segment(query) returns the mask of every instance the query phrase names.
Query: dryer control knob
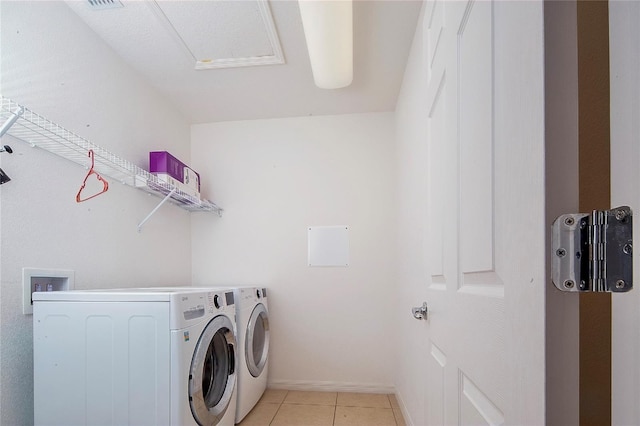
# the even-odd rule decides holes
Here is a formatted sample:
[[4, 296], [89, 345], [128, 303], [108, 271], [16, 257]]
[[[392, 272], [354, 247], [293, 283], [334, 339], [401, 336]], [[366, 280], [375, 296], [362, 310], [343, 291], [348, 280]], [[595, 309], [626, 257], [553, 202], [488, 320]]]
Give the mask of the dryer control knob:
[[214, 298], [214, 305], [218, 310], [220, 307], [220, 299], [218, 295], [215, 295]]
[[257, 291], [256, 289], [256, 294], [258, 299], [260, 299], [262, 296], [260, 289], [258, 289]]

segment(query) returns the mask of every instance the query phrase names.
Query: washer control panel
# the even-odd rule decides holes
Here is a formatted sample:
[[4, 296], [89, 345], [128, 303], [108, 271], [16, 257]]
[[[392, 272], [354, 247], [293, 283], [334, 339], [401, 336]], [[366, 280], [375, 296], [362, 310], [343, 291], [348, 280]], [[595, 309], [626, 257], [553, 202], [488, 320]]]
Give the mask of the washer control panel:
[[199, 306], [194, 306], [184, 311], [183, 312], [183, 316], [185, 320], [191, 320], [196, 319], [202, 317], [205, 313], [205, 309], [203, 305], [197, 305]]
[[233, 291], [222, 291], [220, 292], [206, 292], [198, 293], [198, 292], [182, 294], [180, 298], [180, 304], [184, 319], [189, 320], [196, 319], [205, 315], [205, 313], [212, 314], [222, 309], [226, 306], [234, 306], [234, 295]]
[[186, 321], [195, 320], [203, 317], [207, 314], [213, 314], [224, 306], [224, 300], [218, 293], [212, 292], [194, 292], [192, 293], [183, 293], [179, 295], [178, 303], [175, 305], [177, 311], [181, 314], [182, 319]]

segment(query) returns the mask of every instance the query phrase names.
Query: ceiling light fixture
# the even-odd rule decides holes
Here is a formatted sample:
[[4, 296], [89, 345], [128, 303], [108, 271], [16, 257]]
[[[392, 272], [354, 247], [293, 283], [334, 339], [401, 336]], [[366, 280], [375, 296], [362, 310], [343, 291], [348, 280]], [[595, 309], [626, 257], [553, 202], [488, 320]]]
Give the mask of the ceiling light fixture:
[[327, 89], [335, 89], [345, 87], [351, 84], [353, 77], [353, 16], [351, 0], [299, 0], [299, 6], [315, 84], [320, 88]]

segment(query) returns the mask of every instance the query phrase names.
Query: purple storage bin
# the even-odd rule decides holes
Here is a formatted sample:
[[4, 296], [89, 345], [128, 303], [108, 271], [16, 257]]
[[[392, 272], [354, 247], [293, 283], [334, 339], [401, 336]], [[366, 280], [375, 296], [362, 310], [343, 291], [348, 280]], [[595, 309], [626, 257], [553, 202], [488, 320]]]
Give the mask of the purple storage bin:
[[166, 151], [155, 151], [149, 153], [149, 172], [155, 174], [167, 174], [179, 182], [194, 187], [193, 182], [189, 181], [188, 171], [185, 179], [185, 169], [188, 169], [197, 176], [196, 189], [199, 193], [200, 189], [200, 178], [199, 174], [191, 169], [179, 160]]

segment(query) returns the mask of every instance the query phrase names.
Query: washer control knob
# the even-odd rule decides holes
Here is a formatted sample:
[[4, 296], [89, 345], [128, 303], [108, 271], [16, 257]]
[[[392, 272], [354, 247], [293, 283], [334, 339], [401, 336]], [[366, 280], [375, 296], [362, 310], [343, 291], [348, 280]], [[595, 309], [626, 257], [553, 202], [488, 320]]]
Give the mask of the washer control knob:
[[257, 291], [256, 289], [256, 294], [258, 299], [260, 299], [262, 296], [261, 291], [259, 288]]
[[220, 307], [220, 299], [219, 295], [215, 295], [214, 298], [214, 305], [218, 310]]

